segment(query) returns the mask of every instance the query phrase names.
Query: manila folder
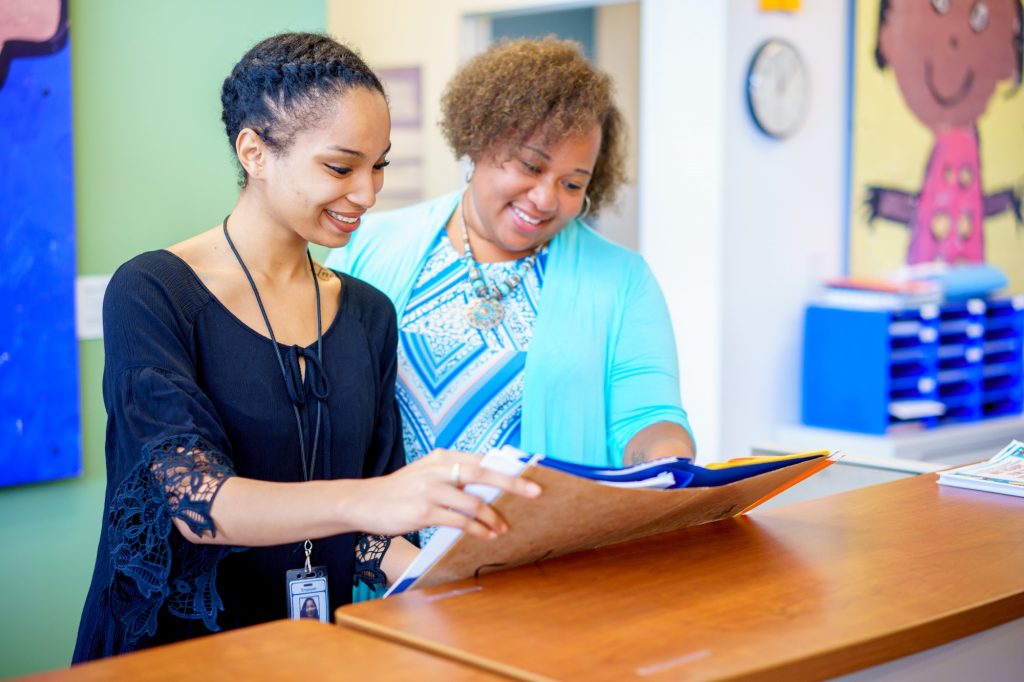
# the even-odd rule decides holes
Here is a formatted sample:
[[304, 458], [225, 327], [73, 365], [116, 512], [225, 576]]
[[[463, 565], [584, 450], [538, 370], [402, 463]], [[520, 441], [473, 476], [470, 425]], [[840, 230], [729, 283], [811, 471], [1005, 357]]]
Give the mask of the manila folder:
[[798, 481], [831, 464], [830, 458], [820, 457], [719, 486], [666, 490], [632, 489], [605, 485], [538, 465], [528, 466], [521, 475], [544, 488], [540, 498], [530, 499], [503, 493], [491, 504], [510, 525], [510, 531], [495, 540], [483, 540], [464, 534], [410, 587], [423, 588], [559, 556], [729, 518], [746, 511]]

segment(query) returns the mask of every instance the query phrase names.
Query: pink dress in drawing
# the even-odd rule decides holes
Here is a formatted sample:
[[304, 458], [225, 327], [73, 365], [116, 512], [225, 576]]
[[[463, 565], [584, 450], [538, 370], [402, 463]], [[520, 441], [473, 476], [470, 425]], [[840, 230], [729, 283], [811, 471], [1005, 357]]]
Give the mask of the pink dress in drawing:
[[950, 263], [980, 263], [985, 261], [982, 221], [985, 213], [984, 197], [980, 180], [980, 160], [976, 130], [958, 128], [939, 133], [927, 170], [924, 185], [917, 201], [917, 210], [912, 226], [908, 258], [909, 264], [939, 261]]

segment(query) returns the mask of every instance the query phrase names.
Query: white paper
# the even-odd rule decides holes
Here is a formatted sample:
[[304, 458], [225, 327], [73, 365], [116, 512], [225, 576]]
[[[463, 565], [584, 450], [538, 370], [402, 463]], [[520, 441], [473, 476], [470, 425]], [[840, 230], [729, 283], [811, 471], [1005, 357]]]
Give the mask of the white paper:
[[[462, 531], [455, 528], [441, 526], [432, 536], [429, 542], [420, 551], [416, 558], [387, 591], [383, 597], [387, 597], [408, 581], [416, 579], [440, 559], [443, 554], [462, 536]], [[510, 476], [517, 476], [530, 464], [519, 459], [521, 452], [507, 446], [505, 448], [492, 450], [482, 458], [481, 465], [485, 467]], [[501, 491], [496, 487], [477, 484], [471, 484], [464, 487], [465, 492], [475, 495], [489, 504], [494, 501]]]
[[78, 276], [75, 283], [76, 313], [76, 328], [77, 338], [81, 340], [98, 339], [103, 338], [102, 315], [102, 304], [105, 291], [112, 275], [106, 275], [88, 275]]
[[889, 412], [891, 416], [901, 420], [917, 419], [927, 417], [936, 416], [940, 416], [945, 413], [945, 405], [939, 401], [929, 400], [906, 400], [902, 401], [894, 401], [889, 404]]

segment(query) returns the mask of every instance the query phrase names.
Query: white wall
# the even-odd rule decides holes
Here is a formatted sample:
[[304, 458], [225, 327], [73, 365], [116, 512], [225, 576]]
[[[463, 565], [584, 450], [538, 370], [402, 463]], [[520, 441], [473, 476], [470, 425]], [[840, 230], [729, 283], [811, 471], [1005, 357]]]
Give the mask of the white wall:
[[[843, 269], [848, 94], [848, 54], [850, 35], [847, 0], [804, 0], [801, 12], [795, 15], [756, 13], [756, 0], [730, 1], [725, 154], [725, 252], [723, 290], [723, 409], [722, 453], [742, 454], [751, 443], [772, 439], [775, 424], [799, 422], [803, 306], [814, 287], [824, 277], [838, 275]], [[772, 141], [756, 130], [747, 113], [742, 87], [752, 52], [763, 40], [774, 36], [785, 38], [800, 50], [809, 70], [812, 92], [810, 109], [802, 130], [785, 141]]]
[[684, 406], [688, 410], [702, 460], [720, 453], [722, 425], [723, 310], [724, 220], [724, 159], [727, 88], [725, 68], [728, 39], [728, 4], [698, 0], [644, 0], [642, 5], [641, 106], [639, 198], [640, 208], [640, 248], [663, 288], [672, 317], [678, 347]]
[[[641, 112], [641, 248], [666, 290], [679, 344], [684, 400], [695, 425], [702, 460], [745, 454], [752, 444], [773, 440], [776, 424], [799, 419], [802, 307], [815, 282], [840, 271], [842, 258], [847, 89], [848, 8], [846, 0], [806, 0], [798, 14], [761, 13], [757, 1], [644, 0]], [[756, 130], [747, 113], [744, 86], [749, 58], [763, 39], [784, 36], [801, 51], [809, 68], [814, 100], [803, 128], [787, 141], [771, 141]]]
[[[640, 247], [666, 291], [679, 345], [684, 401], [694, 424], [702, 461], [745, 453], [752, 444], [773, 440], [775, 424], [799, 420], [801, 313], [811, 286], [823, 276], [840, 273], [843, 243], [847, 91], [848, 0], [805, 0], [796, 15], [760, 12], [757, 0], [641, 0], [641, 54], [639, 160]], [[460, 35], [465, 15], [529, 8], [563, 8], [581, 3], [537, 0], [377, 0], [372, 3], [328, 0], [328, 26], [332, 33], [357, 45], [374, 67], [422, 64], [427, 132], [436, 131], [437, 104], [445, 83], [473, 38]], [[747, 113], [743, 87], [749, 58], [760, 42], [772, 36], [785, 37], [801, 51], [809, 68], [814, 100], [803, 129], [787, 141], [771, 141], [756, 131]], [[425, 151], [428, 195], [458, 187], [462, 175], [439, 135], [428, 135]]]

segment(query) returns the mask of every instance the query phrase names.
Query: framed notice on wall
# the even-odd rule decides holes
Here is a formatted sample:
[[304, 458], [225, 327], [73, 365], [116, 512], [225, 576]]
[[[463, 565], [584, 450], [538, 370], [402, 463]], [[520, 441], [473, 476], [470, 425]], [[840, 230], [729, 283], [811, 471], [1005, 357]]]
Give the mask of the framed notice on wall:
[[392, 121], [390, 163], [386, 171], [384, 188], [378, 196], [375, 211], [397, 208], [419, 202], [425, 198], [424, 183], [422, 81], [421, 67], [416, 66], [409, 67], [383, 68], [375, 70], [385, 87], [388, 97]]

